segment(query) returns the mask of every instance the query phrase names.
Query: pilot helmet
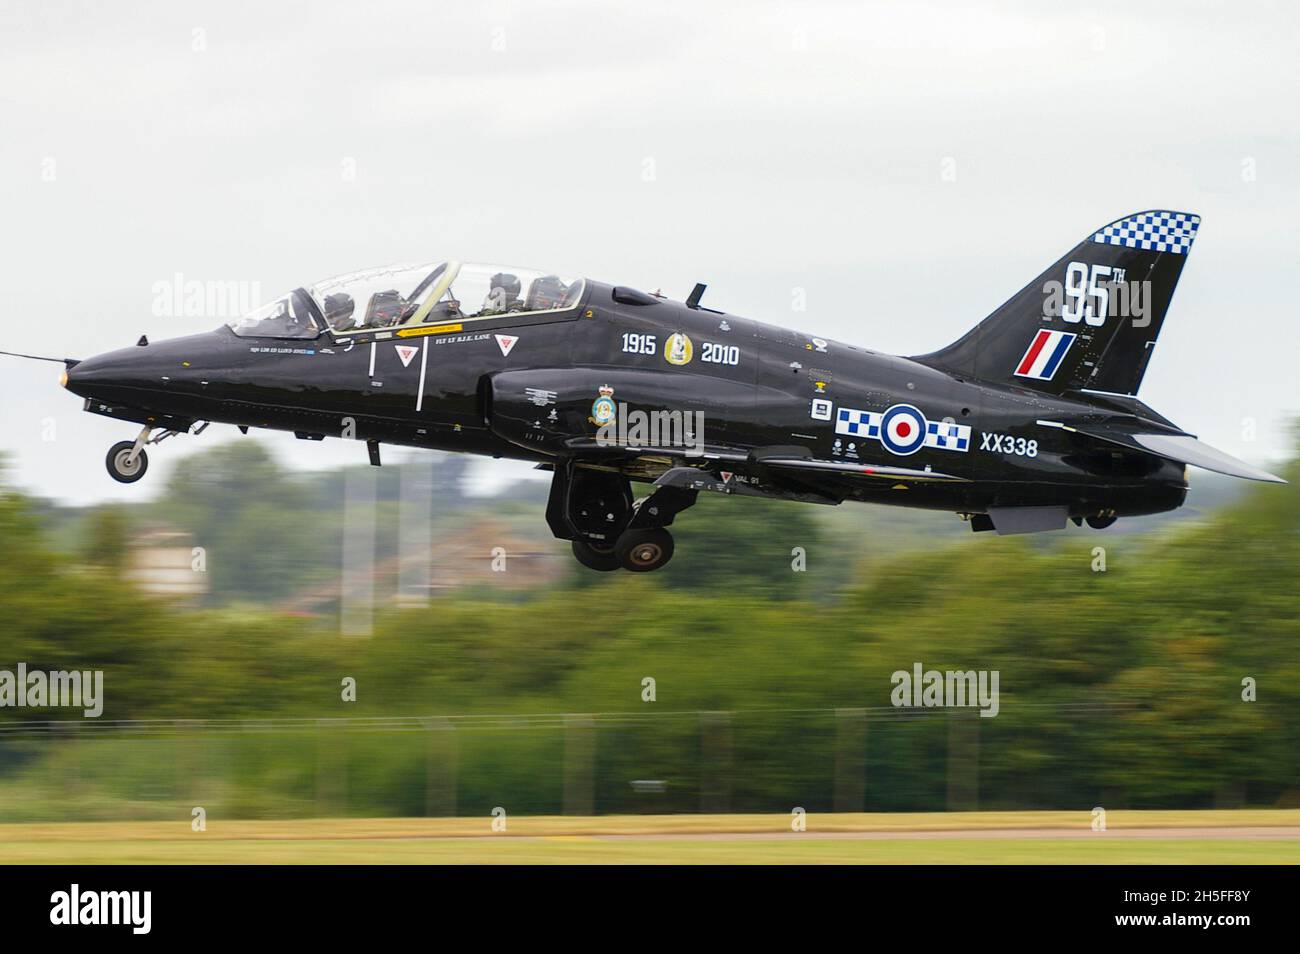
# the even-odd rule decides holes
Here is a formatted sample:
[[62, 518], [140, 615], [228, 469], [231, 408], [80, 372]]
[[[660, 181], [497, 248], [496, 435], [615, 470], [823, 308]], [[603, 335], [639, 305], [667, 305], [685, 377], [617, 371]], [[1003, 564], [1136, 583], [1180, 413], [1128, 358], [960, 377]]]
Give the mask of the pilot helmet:
[[517, 299], [522, 288], [518, 277], [509, 273], [497, 273], [492, 276], [490, 280], [490, 289], [501, 288], [505, 292], [508, 299]]
[[348, 326], [348, 321], [354, 310], [354, 301], [351, 296], [343, 292], [338, 292], [325, 297], [323, 304], [326, 319], [330, 326], [338, 330], [342, 330]]

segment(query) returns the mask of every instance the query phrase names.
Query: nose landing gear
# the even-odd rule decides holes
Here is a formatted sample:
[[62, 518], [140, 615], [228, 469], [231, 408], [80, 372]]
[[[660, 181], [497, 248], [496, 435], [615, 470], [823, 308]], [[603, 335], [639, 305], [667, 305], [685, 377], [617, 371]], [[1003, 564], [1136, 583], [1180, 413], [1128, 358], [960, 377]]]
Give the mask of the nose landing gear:
[[[153, 427], [146, 425], [134, 441], [120, 441], [111, 446], [106, 457], [106, 467], [110, 476], [117, 481], [124, 483], [134, 483], [143, 477], [148, 467], [148, 457], [144, 449], [146, 445], [158, 443], [181, 432], [173, 429], [165, 429], [153, 437]], [[206, 421], [193, 433], [197, 436], [209, 425]]]

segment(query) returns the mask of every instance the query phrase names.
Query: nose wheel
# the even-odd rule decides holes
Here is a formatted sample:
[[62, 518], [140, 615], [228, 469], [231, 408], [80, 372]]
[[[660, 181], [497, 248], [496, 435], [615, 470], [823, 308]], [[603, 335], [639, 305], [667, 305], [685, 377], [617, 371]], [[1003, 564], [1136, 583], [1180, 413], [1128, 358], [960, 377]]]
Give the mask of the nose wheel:
[[[155, 435], [153, 426], [145, 426], [134, 441], [121, 441], [111, 446], [106, 457], [106, 468], [113, 479], [123, 483], [133, 483], [142, 478], [147, 471], [148, 459], [144, 446], [151, 444], [155, 444], [184, 431], [167, 428]], [[192, 432], [196, 436], [204, 431], [208, 425], [207, 421]]]
[[106, 457], [106, 466], [111, 477], [122, 483], [132, 483], [142, 478], [148, 469], [148, 457], [142, 446], [138, 447], [136, 441], [121, 441], [111, 446]]

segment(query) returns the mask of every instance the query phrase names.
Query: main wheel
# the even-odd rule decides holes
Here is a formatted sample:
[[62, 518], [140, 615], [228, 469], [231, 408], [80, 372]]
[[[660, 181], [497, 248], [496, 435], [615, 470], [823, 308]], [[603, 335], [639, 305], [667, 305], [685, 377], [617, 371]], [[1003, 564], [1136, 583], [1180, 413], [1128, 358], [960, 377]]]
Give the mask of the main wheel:
[[635, 572], [646, 572], [655, 570], [666, 564], [672, 557], [674, 550], [673, 538], [668, 531], [662, 528], [627, 530], [619, 538], [615, 548], [617, 558], [623, 568]]
[[109, 449], [106, 459], [106, 466], [110, 476], [121, 483], [132, 483], [144, 476], [148, 466], [148, 459], [143, 447], [135, 455], [134, 460], [131, 460], [131, 452], [135, 445], [134, 441], [122, 441], [115, 444]]
[[1095, 530], [1103, 530], [1115, 523], [1117, 518], [1112, 515], [1103, 516], [1097, 515], [1085, 517], [1085, 520], [1089, 527]]
[[581, 564], [591, 569], [602, 572], [606, 572], [619, 569], [621, 565], [613, 546], [604, 546], [594, 545], [584, 541], [575, 539], [571, 541], [573, 554]]

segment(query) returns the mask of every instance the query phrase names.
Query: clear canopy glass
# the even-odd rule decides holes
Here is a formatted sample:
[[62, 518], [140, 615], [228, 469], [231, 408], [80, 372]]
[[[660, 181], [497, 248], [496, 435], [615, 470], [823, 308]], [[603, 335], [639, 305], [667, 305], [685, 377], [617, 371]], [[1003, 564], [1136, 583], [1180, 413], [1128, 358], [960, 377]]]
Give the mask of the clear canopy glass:
[[314, 284], [310, 290], [333, 332], [340, 334], [403, 325], [418, 325], [468, 321], [515, 314], [531, 314], [575, 307], [581, 297], [583, 280], [507, 266], [442, 262], [423, 266], [397, 266], [354, 273]]
[[312, 312], [312, 304], [305, 291], [299, 289], [228, 323], [235, 334], [242, 337], [296, 339], [317, 337], [321, 330]]
[[447, 271], [447, 263], [441, 262], [422, 265], [400, 264], [363, 270], [323, 280], [312, 285], [309, 290], [324, 316], [329, 327], [337, 334], [390, 327], [409, 319], [418, 310], [422, 299], [445, 284], [443, 279]]
[[574, 308], [580, 301], [584, 285], [583, 280], [508, 266], [444, 262], [421, 264], [400, 264], [359, 271], [319, 281], [307, 289], [294, 292], [229, 324], [240, 336], [289, 338], [314, 337], [321, 330], [312, 312], [312, 303], [336, 336], [399, 326], [457, 323], [513, 315], [529, 315]]

